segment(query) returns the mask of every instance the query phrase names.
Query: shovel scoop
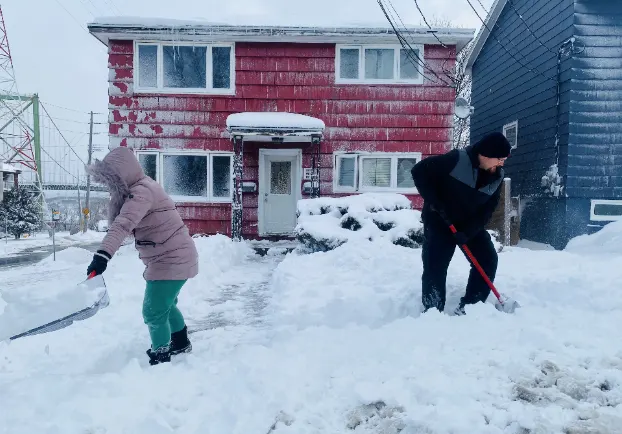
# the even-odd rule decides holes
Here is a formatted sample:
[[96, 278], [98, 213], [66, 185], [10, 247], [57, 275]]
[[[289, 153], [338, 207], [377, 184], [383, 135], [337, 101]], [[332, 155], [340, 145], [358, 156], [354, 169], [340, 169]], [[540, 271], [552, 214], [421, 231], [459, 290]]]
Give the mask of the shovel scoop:
[[517, 308], [521, 307], [519, 303], [515, 300], [508, 297], [495, 294], [497, 297], [497, 302], [495, 302], [495, 308], [500, 311], [506, 313], [514, 313]]

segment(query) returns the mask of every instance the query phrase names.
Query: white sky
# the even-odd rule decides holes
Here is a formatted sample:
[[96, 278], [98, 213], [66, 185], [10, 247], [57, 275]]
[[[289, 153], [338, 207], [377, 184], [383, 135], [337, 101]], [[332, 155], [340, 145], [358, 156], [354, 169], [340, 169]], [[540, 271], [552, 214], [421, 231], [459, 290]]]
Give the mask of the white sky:
[[[106, 48], [87, 32], [86, 25], [97, 17], [118, 15], [199, 20], [237, 24], [308, 25], [332, 25], [342, 23], [373, 23], [388, 24], [376, 0], [121, 0], [5, 0], [1, 3], [10, 44], [19, 90], [23, 95], [37, 92], [68, 140], [75, 140], [78, 152], [86, 158], [87, 140], [78, 131], [88, 132], [88, 111], [107, 113], [108, 76]], [[417, 0], [427, 19], [436, 17], [451, 21], [454, 26], [479, 29], [481, 22], [466, 0]], [[405, 23], [418, 25], [423, 23], [413, 0], [392, 0], [393, 6]], [[97, 133], [94, 143], [107, 145], [107, 135]], [[486, 14], [481, 7], [479, 0], [470, 0], [483, 18]], [[106, 124], [96, 125], [95, 132], [106, 132]], [[50, 143], [62, 144], [61, 137], [50, 137]], [[494, 0], [481, 0], [487, 11]], [[105, 122], [107, 117], [103, 114], [96, 116], [96, 121]], [[77, 112], [56, 108], [51, 104], [71, 109]]]

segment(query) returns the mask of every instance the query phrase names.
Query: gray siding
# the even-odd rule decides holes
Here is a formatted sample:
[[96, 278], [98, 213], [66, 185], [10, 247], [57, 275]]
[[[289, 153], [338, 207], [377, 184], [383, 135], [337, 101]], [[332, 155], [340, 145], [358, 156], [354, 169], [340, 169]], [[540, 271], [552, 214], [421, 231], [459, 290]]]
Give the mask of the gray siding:
[[[574, 73], [571, 92], [570, 115], [570, 144], [568, 149], [567, 192], [569, 197], [590, 199], [595, 198], [622, 198], [622, 0], [575, 0], [575, 12], [574, 25], [579, 53], [575, 54], [573, 60]], [[582, 213], [589, 211], [589, 207]]]
[[[556, 101], [557, 51], [559, 46], [573, 35], [574, 0], [513, 0], [512, 3], [526, 21], [521, 20], [510, 4], [506, 5], [493, 30], [473, 66], [472, 104], [476, 109], [471, 121], [471, 143], [492, 131], [502, 131], [503, 125], [518, 120], [518, 146], [507, 164], [507, 175], [512, 178], [513, 195], [527, 195], [541, 193], [541, 178], [555, 161]], [[560, 159], [562, 175], [567, 161], [568, 128], [568, 113], [570, 109], [570, 96], [571, 62], [562, 62], [560, 120]], [[518, 60], [536, 73], [531, 72], [511, 57], [494, 38], [499, 40]], [[543, 47], [526, 28], [525, 22], [531, 30], [547, 48]]]

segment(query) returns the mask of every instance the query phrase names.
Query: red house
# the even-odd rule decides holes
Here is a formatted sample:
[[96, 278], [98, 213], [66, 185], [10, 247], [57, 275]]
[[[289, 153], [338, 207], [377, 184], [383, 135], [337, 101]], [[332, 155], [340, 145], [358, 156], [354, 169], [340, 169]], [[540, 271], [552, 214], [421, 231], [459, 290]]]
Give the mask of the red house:
[[410, 175], [410, 168], [422, 157], [447, 151], [451, 147], [455, 91], [446, 73], [454, 67], [457, 53], [474, 37], [471, 29], [438, 29], [435, 36], [423, 28], [407, 29], [408, 45], [405, 49], [391, 28], [325, 28], [230, 26], [191, 22], [117, 18], [89, 24], [89, 32], [109, 48], [110, 148], [125, 146], [134, 148], [147, 174], [162, 184], [175, 201], [192, 233], [225, 233], [235, 237], [256, 238], [291, 235], [296, 223], [296, 203], [300, 198], [374, 192], [397, 192], [407, 194], [417, 208], [422, 205]]

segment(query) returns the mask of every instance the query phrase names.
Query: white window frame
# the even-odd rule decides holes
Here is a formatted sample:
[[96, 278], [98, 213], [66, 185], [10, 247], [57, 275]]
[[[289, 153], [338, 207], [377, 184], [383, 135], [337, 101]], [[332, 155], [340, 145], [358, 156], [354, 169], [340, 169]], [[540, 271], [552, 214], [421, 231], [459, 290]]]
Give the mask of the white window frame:
[[[135, 152], [138, 159], [141, 154], [148, 155], [156, 155], [156, 175], [158, 179], [154, 180], [164, 188], [163, 179], [163, 162], [164, 156], [203, 156], [207, 158], [207, 196], [189, 196], [169, 195], [175, 202], [184, 203], [231, 203], [233, 199], [233, 190], [234, 186], [233, 179], [233, 165], [234, 153], [221, 151], [208, 151], [204, 152], [177, 150], [172, 151], [164, 150], [160, 151], [146, 150], [138, 150]], [[229, 196], [225, 197], [218, 197], [213, 195], [213, 156], [228, 156], [230, 159], [230, 183]]]
[[[416, 187], [408, 188], [397, 188], [397, 169], [398, 159], [407, 158], [415, 158], [419, 163], [422, 159], [422, 153], [412, 152], [352, 152], [338, 151], [333, 153], [333, 193], [372, 192], [388, 192], [410, 194], [418, 194]], [[391, 178], [390, 187], [371, 187], [362, 185], [362, 161], [367, 158], [391, 158]], [[355, 157], [355, 188], [349, 187], [339, 186], [338, 183], [340, 164], [340, 159]]]
[[596, 205], [618, 205], [622, 208], [622, 200], [616, 200], [596, 199], [592, 199], [590, 209], [590, 221], [610, 222], [622, 220], [622, 216], [603, 216], [595, 214], [595, 209]]
[[[418, 85], [423, 84], [423, 73], [421, 64], [425, 64], [424, 53], [424, 44], [415, 44], [411, 47], [418, 50], [418, 56], [421, 61], [417, 66], [420, 75], [415, 79], [400, 79], [400, 57], [401, 51], [404, 47], [398, 44], [381, 45], [349, 44], [336, 44], [335, 69], [335, 80], [336, 84], [395, 84]], [[365, 72], [365, 49], [394, 49], [394, 79], [366, 79], [364, 74]], [[341, 49], [359, 49], [359, 79], [345, 79], [340, 77]]]
[[[349, 193], [357, 191], [358, 181], [357, 183], [358, 175], [358, 153], [346, 153], [336, 152], [334, 155], [333, 192], [345, 192]], [[339, 185], [339, 175], [341, 164], [341, 160], [345, 158], [354, 158], [354, 186], [343, 186]]]
[[507, 138], [508, 138], [507, 133], [508, 129], [515, 128], [516, 134], [515, 132], [514, 141], [515, 145], [510, 149], [516, 149], [518, 145], [518, 120], [516, 120], [512, 122], [504, 125], [503, 128], [503, 135]]
[[[198, 94], [221, 95], [235, 95], [235, 85], [236, 81], [235, 76], [235, 43], [215, 43], [211, 44], [207, 43], [177, 42], [145, 41], [134, 41], [134, 48], [133, 64], [134, 68], [134, 92], [140, 93], [181, 94]], [[170, 88], [164, 87], [163, 46], [175, 46], [206, 47], [207, 51], [206, 56], [206, 88]], [[157, 46], [157, 87], [140, 87], [139, 76], [140, 78], [139, 61], [139, 45], [153, 45]], [[227, 47], [231, 48], [230, 64], [230, 88], [226, 89], [217, 88], [213, 88], [213, 62], [212, 47]]]

